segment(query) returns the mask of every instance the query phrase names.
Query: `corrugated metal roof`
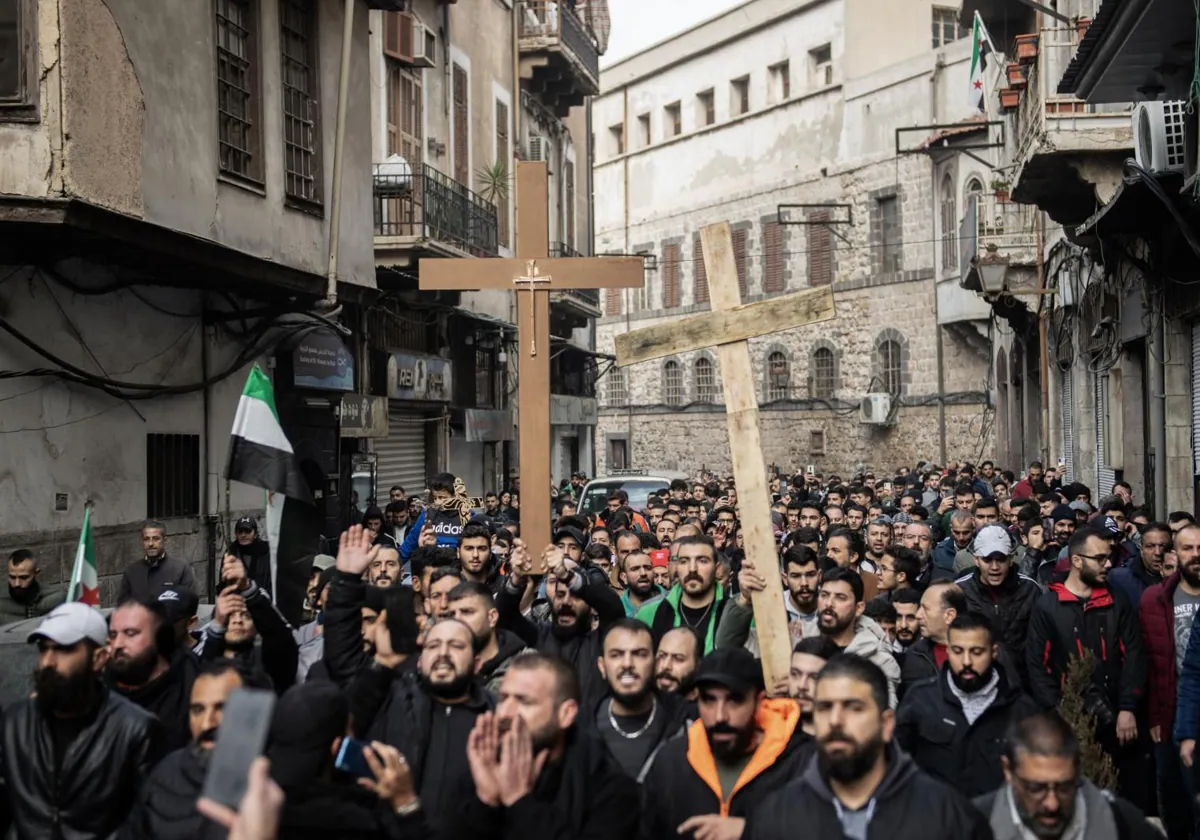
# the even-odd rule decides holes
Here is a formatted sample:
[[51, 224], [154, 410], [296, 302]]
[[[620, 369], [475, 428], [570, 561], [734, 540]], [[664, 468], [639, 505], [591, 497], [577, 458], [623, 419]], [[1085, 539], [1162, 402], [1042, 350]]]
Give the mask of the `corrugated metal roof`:
[[1057, 90], [1058, 94], [1073, 95], [1077, 92], [1079, 78], [1090, 62], [1093, 55], [1103, 40], [1111, 24], [1125, 0], [1103, 0], [1095, 18], [1088, 28], [1061, 80]]

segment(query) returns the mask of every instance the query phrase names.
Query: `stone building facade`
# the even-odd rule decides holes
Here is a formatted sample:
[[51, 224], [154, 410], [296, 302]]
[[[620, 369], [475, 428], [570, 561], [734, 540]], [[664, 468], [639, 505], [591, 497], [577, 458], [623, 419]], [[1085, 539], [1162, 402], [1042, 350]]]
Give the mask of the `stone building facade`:
[[[913, 462], [992, 458], [994, 449], [985, 307], [953, 282], [943, 287], [938, 254], [959, 231], [939, 229], [934, 162], [926, 154], [897, 154], [896, 129], [965, 118], [970, 39], [931, 45], [929, 24], [911, 26], [912, 10], [873, 0], [762, 2], [746, 5], [606, 69], [593, 111], [598, 148], [595, 169], [596, 252], [650, 255], [644, 290], [608, 294], [597, 330], [597, 351], [612, 354], [616, 335], [710, 308], [698, 232], [708, 223], [730, 222], [744, 303], [831, 283], [837, 319], [750, 341], [760, 397], [764, 463], [845, 474], [860, 468], [887, 470]], [[597, 469], [731, 470], [716, 351], [703, 351], [608, 371], [602, 380]], [[869, 393], [888, 393], [894, 406], [887, 424], [862, 423], [859, 403]], [[895, 17], [895, 27], [851, 39], [852, 22], [870, 15]]]

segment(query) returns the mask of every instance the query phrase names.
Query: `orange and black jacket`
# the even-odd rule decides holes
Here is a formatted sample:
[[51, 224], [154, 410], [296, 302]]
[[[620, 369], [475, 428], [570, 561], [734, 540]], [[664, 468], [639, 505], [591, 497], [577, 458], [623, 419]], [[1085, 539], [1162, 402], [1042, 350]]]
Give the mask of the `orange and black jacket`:
[[1054, 708], [1061, 698], [1063, 681], [1071, 657], [1080, 655], [1084, 649], [1090, 649], [1097, 659], [1091, 683], [1109, 703], [1112, 713], [1137, 710], [1145, 691], [1147, 663], [1136, 612], [1123, 592], [1102, 587], [1094, 589], [1088, 599], [1082, 600], [1069, 591], [1064, 583], [1054, 583], [1042, 594], [1030, 614], [1026, 653], [1031, 695], [1044, 708]]
[[723, 798], [715, 761], [703, 723], [699, 719], [689, 726], [685, 735], [668, 742], [659, 751], [642, 785], [642, 840], [678, 837], [678, 826], [693, 816], [714, 815], [744, 818], [774, 792], [798, 775], [814, 751], [814, 740], [801, 730], [799, 705], [786, 697], [763, 700], [757, 712], [757, 722], [763, 736], [752, 758], [743, 771], [728, 799]]

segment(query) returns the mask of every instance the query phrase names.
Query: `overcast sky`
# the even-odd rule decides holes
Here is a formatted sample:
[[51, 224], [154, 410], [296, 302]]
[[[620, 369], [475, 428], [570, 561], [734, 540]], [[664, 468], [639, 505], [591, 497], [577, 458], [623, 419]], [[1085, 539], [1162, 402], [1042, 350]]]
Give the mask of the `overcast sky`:
[[602, 60], [603, 67], [667, 38], [723, 11], [740, 4], [743, 0], [608, 0], [612, 24], [612, 30], [608, 49]]

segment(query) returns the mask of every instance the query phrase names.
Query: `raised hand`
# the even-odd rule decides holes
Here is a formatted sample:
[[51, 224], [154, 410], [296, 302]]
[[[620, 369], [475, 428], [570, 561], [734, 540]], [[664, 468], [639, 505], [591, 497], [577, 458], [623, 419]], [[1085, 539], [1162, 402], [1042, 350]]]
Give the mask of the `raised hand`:
[[221, 579], [235, 585], [238, 590], [244, 590], [248, 588], [250, 581], [244, 564], [241, 559], [231, 554], [226, 554], [223, 558]]
[[481, 802], [490, 807], [498, 807], [501, 803], [499, 779], [500, 765], [498, 757], [498, 733], [493, 713], [488, 712], [479, 716], [468, 738], [467, 753], [469, 766], [475, 786], [477, 795]]
[[514, 587], [520, 588], [524, 585], [524, 581], [532, 572], [532, 562], [525, 543], [519, 539], [513, 541], [513, 548], [509, 560], [511, 581]]
[[372, 742], [368, 748], [364, 750], [364, 757], [374, 776], [374, 779], [358, 779], [359, 785], [375, 793], [381, 801], [388, 803], [394, 810], [410, 806], [417, 801], [411, 770], [405, 758], [395, 747], [379, 742]]
[[543, 751], [534, 757], [532, 737], [522, 718], [518, 716], [513, 719], [513, 726], [500, 738], [500, 758], [497, 778], [501, 803], [506, 807], [510, 807], [518, 801], [531, 793], [547, 759], [548, 751]]
[[232, 615], [245, 610], [245, 600], [238, 592], [238, 588], [236, 584], [227, 587], [220, 593], [214, 606], [213, 623], [220, 627], [227, 627], [229, 619]]
[[379, 551], [379, 547], [372, 544], [374, 539], [371, 533], [359, 525], [354, 525], [341, 534], [336, 562], [336, 568], [344, 573], [360, 576], [365, 573]]

